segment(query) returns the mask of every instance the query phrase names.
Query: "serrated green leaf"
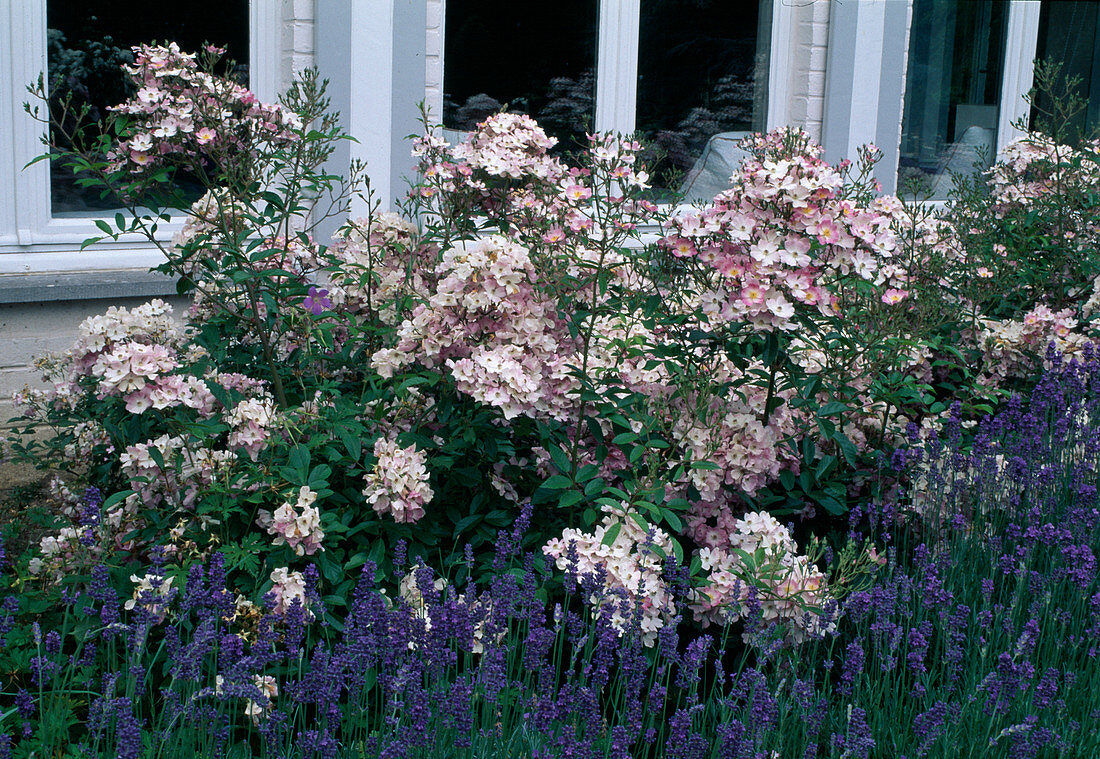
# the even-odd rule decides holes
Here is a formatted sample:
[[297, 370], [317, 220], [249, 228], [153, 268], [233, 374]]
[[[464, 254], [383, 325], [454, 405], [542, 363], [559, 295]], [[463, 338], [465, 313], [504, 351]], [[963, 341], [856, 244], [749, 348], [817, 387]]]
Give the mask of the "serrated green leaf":
[[672, 537], [670, 540], [676, 560], [678, 565], [682, 565], [684, 560], [683, 548], [678, 540]]
[[710, 461], [693, 461], [690, 465], [690, 469], [701, 470], [718, 470], [719, 468], [718, 464]]
[[678, 515], [674, 512], [668, 509], [662, 510], [662, 515], [665, 521], [674, 531], [678, 533], [682, 531], [682, 523]]
[[605, 492], [606, 484], [603, 478], [595, 478], [587, 483], [584, 488], [584, 495], [590, 498]]
[[559, 474], [552, 476], [542, 483], [541, 488], [548, 490], [559, 490], [573, 487], [573, 481], [568, 477], [564, 475]]
[[793, 490], [796, 485], [796, 475], [790, 469], [785, 469], [780, 472], [780, 483], [785, 490]]
[[565, 473], [572, 472], [572, 463], [569, 457], [563, 450], [558, 447], [550, 444], [547, 448], [549, 454], [554, 464], [560, 472]]
[[585, 495], [576, 490], [568, 490], [563, 492], [559, 498], [558, 507], [561, 508], [568, 508], [577, 504], [585, 500]]

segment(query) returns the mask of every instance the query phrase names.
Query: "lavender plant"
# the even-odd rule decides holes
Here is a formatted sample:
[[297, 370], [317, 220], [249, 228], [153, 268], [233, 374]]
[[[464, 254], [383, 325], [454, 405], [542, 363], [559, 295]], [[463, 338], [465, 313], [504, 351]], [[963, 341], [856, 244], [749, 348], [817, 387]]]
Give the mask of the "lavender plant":
[[[21, 751], [74, 745], [94, 756], [620, 756], [688, 757], [825, 756], [1087, 756], [1099, 749], [1096, 657], [1100, 640], [1097, 495], [1100, 436], [1093, 421], [1100, 410], [1100, 358], [1057, 364], [1030, 397], [983, 421], [969, 452], [959, 449], [959, 429], [897, 453], [894, 464], [912, 474], [913, 494], [898, 506], [873, 506], [850, 516], [853, 546], [869, 534], [877, 540], [883, 565], [870, 582], [859, 583], [836, 609], [837, 629], [792, 649], [752, 593], [744, 623], [726, 626], [714, 635], [683, 638], [671, 624], [659, 630], [656, 647], [644, 646], [644, 610], [606, 588], [601, 571], [576, 577], [579, 596], [599, 595], [602, 603], [584, 604], [572, 593], [552, 607], [544, 598], [549, 576], [516, 552], [531, 511], [528, 505], [517, 528], [498, 537], [501, 573], [486, 584], [452, 582], [399, 555], [399, 591], [377, 586], [372, 565], [362, 572], [345, 616], [320, 629], [308, 620], [324, 616], [323, 579], [309, 572], [287, 605], [271, 594], [261, 610], [226, 591], [223, 561], [193, 565], [186, 576], [167, 583], [158, 572], [127, 600], [114, 594], [106, 567], [98, 567], [61, 628], [36, 637], [32, 686], [4, 695], [29, 728], [8, 740]], [[689, 576], [668, 562], [661, 575], [680, 602], [690, 593]], [[739, 634], [750, 648], [731, 645]]]

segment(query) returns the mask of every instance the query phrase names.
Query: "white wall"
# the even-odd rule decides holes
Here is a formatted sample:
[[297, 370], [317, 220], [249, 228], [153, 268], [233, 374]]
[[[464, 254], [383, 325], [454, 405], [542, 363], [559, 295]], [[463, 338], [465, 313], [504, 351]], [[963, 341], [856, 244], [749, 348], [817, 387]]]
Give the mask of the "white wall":
[[[824, 0], [808, 3], [795, 3], [793, 9], [794, 24], [792, 44], [793, 51], [790, 80], [788, 84], [788, 106], [789, 124], [802, 126], [816, 141], [821, 139], [825, 100], [825, 85], [829, 31], [830, 5]], [[774, 0], [790, 4], [791, 0]]]
[[280, 41], [281, 57], [279, 70], [280, 80], [280, 90], [285, 90], [298, 72], [315, 65], [314, 40], [315, 0], [282, 0], [282, 19]]
[[425, 68], [425, 103], [429, 109], [430, 117], [437, 123], [442, 123], [443, 91], [444, 20], [445, 0], [427, 0], [427, 16]]

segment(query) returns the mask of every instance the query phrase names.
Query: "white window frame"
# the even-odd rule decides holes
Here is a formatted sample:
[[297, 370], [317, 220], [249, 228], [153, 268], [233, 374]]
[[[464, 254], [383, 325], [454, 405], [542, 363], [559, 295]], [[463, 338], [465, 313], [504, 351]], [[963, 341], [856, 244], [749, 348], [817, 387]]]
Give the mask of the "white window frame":
[[[1028, 104], [1022, 99], [1034, 85], [1034, 65], [1037, 52], [1039, 22], [1041, 7], [1039, 0], [1010, 0], [1006, 33], [995, 150], [999, 153], [1007, 145], [1027, 135], [1014, 127], [1014, 123], [1028, 115]], [[932, 200], [925, 203], [933, 207], [942, 208], [947, 204], [945, 200]], [[896, 182], [900, 163], [900, 159], [892, 168], [892, 181]], [[904, 102], [904, 78], [902, 84]], [[910, 8], [914, 0], [909, 0]]]
[[[43, 151], [41, 126], [23, 111], [23, 103], [30, 99], [25, 88], [46, 71], [46, 0], [0, 0], [0, 192], [12, 200], [0, 209], [0, 274], [113, 269], [148, 268], [164, 261], [158, 248], [136, 234], [80, 251], [83, 240], [102, 234], [95, 225], [96, 218], [113, 218], [115, 213], [105, 213], [103, 217], [54, 217], [52, 211], [48, 163], [44, 161], [22, 168]], [[279, 78], [281, 4], [264, 0], [251, 0], [249, 13], [250, 69], [251, 88], [262, 101], [277, 97]], [[182, 224], [182, 220], [159, 225], [158, 239], [168, 240]]]
[[[599, 131], [634, 132], [636, 125], [638, 64], [640, 37], [641, 0], [601, 0], [599, 11], [596, 84], [595, 128]], [[785, 125], [787, 118], [787, 104], [794, 6], [784, 0], [771, 0], [772, 12], [768, 67], [768, 104], [765, 120], [766, 130]]]
[[[594, 126], [597, 131], [613, 131], [626, 134], [635, 132], [641, 0], [601, 0], [599, 5]], [[787, 119], [787, 104], [794, 6], [786, 0], [772, 0], [772, 17], [770, 47], [769, 52], [767, 130], [785, 124]], [[443, 82], [446, 55], [445, 38], [446, 0], [441, 0], [440, 38], [444, 40], [438, 64], [442, 70], [433, 73], [436, 81]], [[441, 114], [442, 102], [432, 105]]]

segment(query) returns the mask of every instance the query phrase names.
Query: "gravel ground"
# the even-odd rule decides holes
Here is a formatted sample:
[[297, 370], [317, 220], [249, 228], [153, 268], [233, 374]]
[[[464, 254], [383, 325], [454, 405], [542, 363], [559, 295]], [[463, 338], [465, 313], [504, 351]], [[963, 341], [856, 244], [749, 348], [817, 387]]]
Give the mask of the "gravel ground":
[[14, 488], [18, 488], [36, 484], [44, 480], [45, 475], [30, 464], [9, 462], [1, 462], [0, 467], [0, 493], [4, 493]]

